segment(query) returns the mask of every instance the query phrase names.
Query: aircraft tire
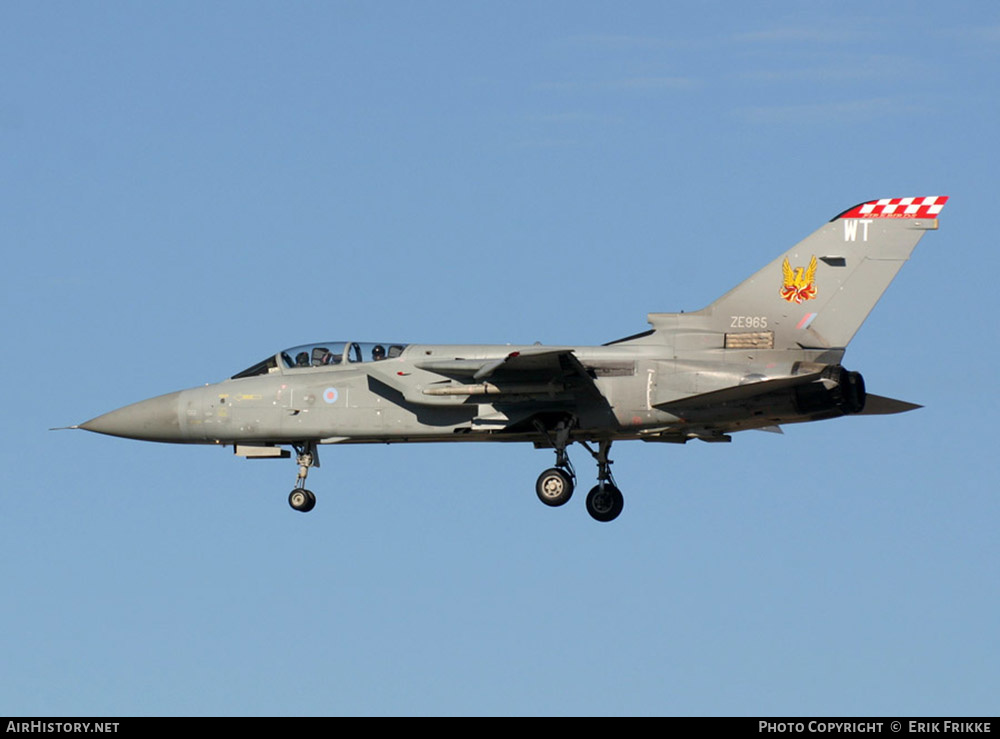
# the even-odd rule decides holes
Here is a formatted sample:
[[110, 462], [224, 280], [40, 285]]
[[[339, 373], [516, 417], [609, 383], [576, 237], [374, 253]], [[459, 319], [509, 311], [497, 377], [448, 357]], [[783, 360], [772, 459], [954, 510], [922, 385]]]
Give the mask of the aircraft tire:
[[569, 501], [574, 490], [573, 478], [565, 470], [558, 468], [550, 468], [541, 473], [536, 482], [536, 493], [540, 501], [546, 505], [554, 507], [563, 505]]
[[605, 484], [603, 491], [600, 485], [594, 487], [588, 494], [586, 500], [586, 508], [589, 515], [596, 520], [602, 522], [609, 522], [617, 518], [623, 510], [624, 501], [623, 496], [618, 488], [609, 484]]
[[289, 504], [295, 510], [304, 513], [311, 511], [314, 507], [316, 502], [316, 496], [310, 491], [303, 488], [295, 488], [289, 495]]

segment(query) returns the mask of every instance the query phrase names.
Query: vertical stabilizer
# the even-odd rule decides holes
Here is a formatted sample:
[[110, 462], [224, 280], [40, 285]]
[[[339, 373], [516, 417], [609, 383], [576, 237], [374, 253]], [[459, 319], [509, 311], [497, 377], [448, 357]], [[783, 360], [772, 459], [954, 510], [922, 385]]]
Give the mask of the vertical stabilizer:
[[[872, 200], [846, 210], [703, 310], [682, 317], [698, 318], [699, 329], [727, 333], [726, 340], [743, 333], [768, 334], [774, 348], [845, 348], [926, 231], [937, 229], [937, 218], [948, 197], [941, 196]], [[676, 314], [649, 314], [654, 328], [677, 326]]]

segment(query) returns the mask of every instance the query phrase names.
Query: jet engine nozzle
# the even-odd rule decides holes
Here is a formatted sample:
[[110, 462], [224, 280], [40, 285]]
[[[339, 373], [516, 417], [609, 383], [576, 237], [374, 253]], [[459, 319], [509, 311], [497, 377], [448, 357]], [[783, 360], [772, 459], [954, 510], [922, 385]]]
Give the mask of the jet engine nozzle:
[[867, 396], [863, 377], [860, 373], [847, 370], [838, 364], [827, 368], [822, 372], [821, 380], [795, 388], [794, 401], [796, 410], [803, 415], [821, 414], [831, 411], [838, 411], [842, 414], [850, 414], [861, 413], [864, 409]]

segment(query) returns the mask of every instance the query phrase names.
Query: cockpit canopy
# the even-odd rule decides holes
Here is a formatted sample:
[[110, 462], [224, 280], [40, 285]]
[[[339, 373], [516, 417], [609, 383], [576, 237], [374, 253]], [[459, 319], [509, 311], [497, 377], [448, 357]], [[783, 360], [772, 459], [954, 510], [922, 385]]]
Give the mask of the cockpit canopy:
[[349, 364], [392, 359], [401, 355], [407, 344], [384, 342], [359, 342], [329, 341], [297, 346], [282, 351], [258, 363], [235, 375], [230, 379], [236, 379], [278, 372], [345, 364]]

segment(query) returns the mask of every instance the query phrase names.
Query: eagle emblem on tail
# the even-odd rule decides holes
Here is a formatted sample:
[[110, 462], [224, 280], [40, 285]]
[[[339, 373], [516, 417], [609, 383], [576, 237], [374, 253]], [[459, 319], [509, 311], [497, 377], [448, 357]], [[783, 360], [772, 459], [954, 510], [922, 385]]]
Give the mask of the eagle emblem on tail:
[[783, 284], [780, 290], [781, 297], [788, 302], [799, 304], [815, 298], [818, 292], [815, 283], [815, 278], [817, 267], [817, 256], [812, 256], [808, 268], [798, 267], [792, 268], [787, 257], [785, 258], [782, 266], [783, 278]]

